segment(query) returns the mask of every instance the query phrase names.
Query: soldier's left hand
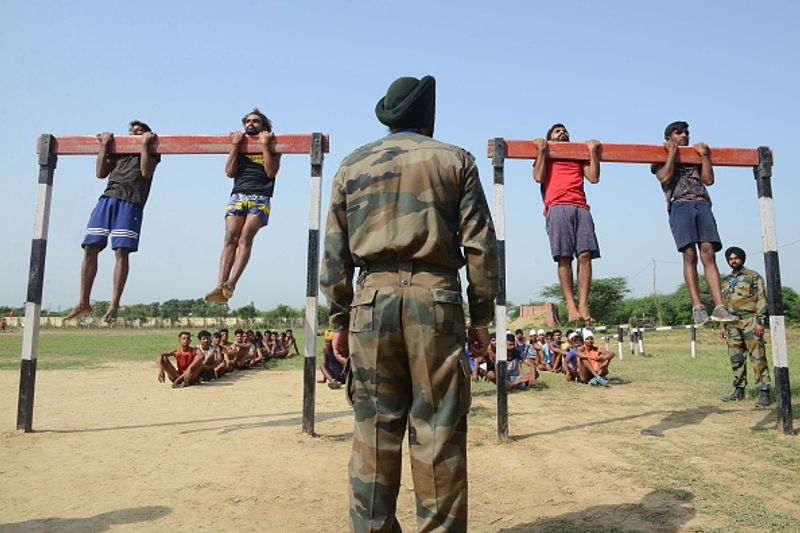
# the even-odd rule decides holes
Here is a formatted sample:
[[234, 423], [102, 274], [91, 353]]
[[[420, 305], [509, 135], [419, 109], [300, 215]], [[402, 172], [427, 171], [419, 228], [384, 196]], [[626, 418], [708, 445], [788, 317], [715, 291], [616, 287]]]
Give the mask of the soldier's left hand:
[[709, 154], [708, 153], [709, 149], [707, 144], [703, 143], [698, 143], [694, 145], [695, 150], [697, 151], [698, 155], [702, 157]]
[[759, 338], [763, 336], [765, 330], [764, 326], [760, 324], [756, 324], [754, 331], [755, 336]]
[[600, 141], [599, 141], [595, 139], [591, 139], [586, 142], [586, 145], [591, 155], [592, 154], [596, 154], [601, 145]]

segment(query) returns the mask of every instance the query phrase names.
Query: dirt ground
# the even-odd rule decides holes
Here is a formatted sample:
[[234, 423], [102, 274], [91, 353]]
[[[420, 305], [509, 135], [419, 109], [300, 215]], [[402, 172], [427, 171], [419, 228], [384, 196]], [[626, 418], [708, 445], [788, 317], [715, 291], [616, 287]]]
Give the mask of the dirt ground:
[[[38, 372], [33, 434], [14, 431], [19, 372], [0, 371], [0, 531], [342, 531], [347, 529], [347, 466], [353, 419], [342, 391], [317, 388], [317, 438], [301, 433], [302, 371], [250, 371], [179, 391], [157, 383], [152, 364], [122, 363], [94, 370], [55, 370]], [[774, 432], [775, 411], [753, 411], [751, 401], [730, 406], [688, 384], [650, 385], [625, 382], [603, 390], [578, 385], [515, 393], [509, 397], [511, 440], [501, 443], [495, 438], [495, 394], [487, 388], [476, 392], [469, 436], [470, 531], [701, 531], [795, 530], [800, 520], [800, 487], [797, 461], [779, 454], [787, 464], [774, 464], [764, 447], [786, 447], [788, 438]], [[406, 462], [397, 513], [405, 529], [414, 530], [414, 500], [409, 468]], [[778, 513], [779, 518], [760, 518], [759, 513]], [[756, 527], [760, 520], [772, 520], [772, 526]]]

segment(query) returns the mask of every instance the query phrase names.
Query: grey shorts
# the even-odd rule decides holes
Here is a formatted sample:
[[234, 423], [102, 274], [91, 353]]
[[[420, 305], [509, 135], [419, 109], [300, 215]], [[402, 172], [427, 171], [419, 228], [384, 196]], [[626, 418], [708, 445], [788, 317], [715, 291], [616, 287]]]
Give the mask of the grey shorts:
[[600, 258], [599, 246], [597, 240], [592, 216], [588, 209], [572, 205], [553, 205], [548, 210], [546, 217], [546, 228], [550, 243], [551, 253], [554, 260], [558, 261], [559, 257], [576, 257], [583, 252], [589, 252], [592, 259]]
[[685, 201], [673, 203], [670, 210], [669, 217], [670, 226], [678, 251], [682, 252], [687, 247], [695, 243], [708, 242], [712, 244], [715, 252], [721, 251], [722, 246], [715, 219], [711, 209], [711, 204], [704, 201]]

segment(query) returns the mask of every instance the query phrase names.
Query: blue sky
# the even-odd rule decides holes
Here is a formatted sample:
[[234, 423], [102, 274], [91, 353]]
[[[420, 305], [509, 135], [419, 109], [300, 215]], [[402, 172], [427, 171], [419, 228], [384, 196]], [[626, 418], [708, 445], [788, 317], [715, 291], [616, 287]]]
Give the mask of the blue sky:
[[[240, 127], [240, 116], [256, 104], [272, 118], [278, 133], [328, 132], [333, 146], [324, 163], [323, 213], [337, 164], [348, 152], [384, 134], [372, 110], [396, 76], [434, 74], [438, 92], [436, 137], [474, 152], [491, 203], [491, 168], [485, 147], [488, 138], [530, 139], [543, 135], [551, 122], [565, 122], [574, 140], [593, 138], [608, 142], [660, 143], [664, 125], [674, 120], [688, 120], [694, 142], [740, 147], [771, 146], [775, 153], [773, 187], [783, 284], [800, 290], [800, 227], [792, 213], [800, 205], [797, 95], [800, 3], [784, 1], [755, 4], [743, 1], [683, 3], [627, 2], [272, 2], [125, 2], [6, 0], [0, 3], [0, 120], [0, 154], [3, 164], [2, 220], [4, 251], [0, 304], [21, 305], [25, 299], [37, 173], [35, 144], [38, 134], [91, 134], [107, 130], [123, 134], [130, 119], [141, 118], [162, 134], [225, 134]], [[221, 156], [165, 156], [159, 167], [145, 214], [141, 250], [134, 255], [123, 304], [201, 296], [215, 285], [222, 238], [224, 207], [230, 188]], [[594, 263], [594, 277], [627, 276], [634, 295], [648, 295], [653, 289], [652, 260], [656, 261], [656, 288], [669, 293], [682, 282], [680, 260], [669, 231], [664, 200], [656, 180], [643, 165], [606, 164], [599, 185], [586, 185], [603, 257]], [[307, 156], [284, 157], [275, 194], [270, 225], [258, 235], [251, 262], [230, 305], [237, 308], [252, 301], [261, 309], [284, 303], [300, 307], [304, 300], [309, 170]], [[93, 157], [60, 157], [55, 178], [43, 305], [54, 310], [73, 305], [77, 299], [81, 241], [89, 212], [105, 186], [95, 178]], [[531, 161], [509, 161], [506, 167], [508, 297], [519, 304], [536, 298], [540, 288], [557, 281], [545, 234], [541, 200], [530, 174]], [[749, 253], [749, 266], [763, 271], [757, 197], [751, 170], [717, 168], [717, 182], [710, 190], [724, 245], [739, 245]], [[109, 300], [113, 256], [103, 253], [93, 298]]]

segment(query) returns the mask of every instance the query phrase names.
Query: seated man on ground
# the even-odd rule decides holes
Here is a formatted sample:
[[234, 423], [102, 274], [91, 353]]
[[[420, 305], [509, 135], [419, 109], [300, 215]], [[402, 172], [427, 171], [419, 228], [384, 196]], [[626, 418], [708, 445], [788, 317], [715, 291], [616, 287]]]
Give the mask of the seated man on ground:
[[589, 330], [584, 328], [583, 333], [584, 346], [578, 350], [579, 363], [578, 370], [580, 382], [595, 385], [608, 386], [608, 381], [606, 378], [610, 361], [614, 358], [614, 353], [608, 351], [601, 347], [594, 344], [594, 334]]
[[284, 358], [288, 356], [288, 351], [283, 343], [281, 342], [277, 332], [272, 330], [270, 337], [273, 342], [272, 356], [278, 358]]
[[566, 379], [566, 380], [570, 382], [579, 380], [579, 374], [578, 370], [579, 366], [578, 350], [583, 347], [583, 337], [578, 333], [573, 331], [569, 333], [568, 338], [569, 346], [565, 352], [565, 355], [563, 359], [563, 367]]
[[324, 333], [325, 343], [323, 349], [323, 363], [320, 368], [324, 378], [318, 382], [323, 383], [328, 382], [328, 387], [332, 389], [337, 389], [341, 387], [344, 382], [345, 377], [344, 375], [347, 358], [334, 352], [332, 342], [333, 332], [329, 330]]
[[490, 342], [485, 355], [476, 354], [474, 357], [474, 364], [471, 377], [472, 381], [477, 381], [481, 378], [488, 379], [494, 382], [495, 378], [496, 343], [496, 333], [490, 333]]
[[251, 366], [261, 363], [264, 359], [262, 350], [263, 344], [261, 335], [256, 333], [252, 330], [247, 330], [247, 341], [250, 348], [248, 355]]
[[241, 329], [235, 329], [235, 341], [229, 345], [229, 356], [233, 364], [236, 369], [249, 368], [249, 361], [250, 345], [246, 341], [245, 332]]
[[[521, 347], [515, 344], [515, 336], [509, 334], [507, 337], [507, 361], [506, 386], [508, 391], [515, 390], [523, 390], [535, 384], [538, 376], [538, 372], [531, 358], [523, 357]], [[526, 366], [530, 369], [526, 376], [522, 374], [522, 366]]]
[[299, 355], [299, 350], [297, 344], [296, 338], [293, 334], [293, 330], [288, 328], [285, 332], [285, 346], [289, 355], [292, 355], [292, 350], [295, 355]]
[[[172, 351], [161, 354], [156, 357], [156, 363], [159, 370], [158, 375], [158, 380], [161, 384], [165, 382], [165, 374], [168, 376], [174, 387], [182, 387], [195, 384], [198, 377], [202, 369], [202, 365], [203, 359], [197, 355], [195, 350], [191, 345], [191, 334], [186, 331], [179, 332], [179, 347]], [[174, 367], [168, 358], [173, 356], [177, 359]]]
[[194, 348], [198, 359], [202, 359], [201, 368], [198, 378], [202, 381], [214, 379], [218, 377], [214, 370], [217, 364], [215, 357], [215, 349], [211, 342], [211, 333], [206, 330], [201, 330], [198, 334], [199, 344]]
[[554, 372], [563, 372], [562, 365], [562, 360], [565, 354], [561, 347], [562, 333], [560, 329], [553, 329], [550, 339], [548, 339], [550, 351], [551, 352], [553, 361], [552, 366]]
[[550, 347], [550, 338], [549, 340], [550, 332], [546, 333], [542, 328], [537, 333], [537, 359], [535, 363], [538, 370], [554, 372], [554, 366], [553, 354]]
[[216, 376], [218, 377], [232, 370], [233, 366], [230, 360], [227, 347], [223, 347], [222, 342], [222, 335], [219, 331], [212, 335], [212, 347], [214, 351], [215, 366], [213, 370]]

